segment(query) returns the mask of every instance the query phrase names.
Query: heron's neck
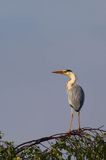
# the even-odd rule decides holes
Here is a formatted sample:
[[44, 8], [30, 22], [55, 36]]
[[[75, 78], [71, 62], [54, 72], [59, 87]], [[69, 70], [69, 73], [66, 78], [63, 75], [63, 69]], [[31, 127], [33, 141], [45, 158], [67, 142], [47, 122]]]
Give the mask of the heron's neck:
[[72, 73], [69, 77], [68, 75], [69, 79], [67, 83], [67, 89], [71, 89], [76, 82], [76, 76], [73, 74]]

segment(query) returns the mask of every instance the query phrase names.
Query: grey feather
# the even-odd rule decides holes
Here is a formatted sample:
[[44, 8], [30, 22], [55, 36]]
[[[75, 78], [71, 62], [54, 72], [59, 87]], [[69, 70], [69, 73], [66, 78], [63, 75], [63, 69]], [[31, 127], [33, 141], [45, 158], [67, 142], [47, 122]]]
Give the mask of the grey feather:
[[74, 85], [73, 85], [71, 89], [67, 90], [68, 96], [68, 101], [70, 106], [77, 112], [79, 112], [83, 105], [85, 97], [83, 89], [78, 85], [76, 84]]

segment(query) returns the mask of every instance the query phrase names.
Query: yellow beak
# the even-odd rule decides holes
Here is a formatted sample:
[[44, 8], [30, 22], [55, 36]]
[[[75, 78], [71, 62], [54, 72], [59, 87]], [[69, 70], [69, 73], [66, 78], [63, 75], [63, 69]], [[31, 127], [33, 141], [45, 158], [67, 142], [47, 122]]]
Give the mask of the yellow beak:
[[64, 74], [64, 70], [60, 70], [56, 71], [51, 72], [53, 73], [60, 74]]

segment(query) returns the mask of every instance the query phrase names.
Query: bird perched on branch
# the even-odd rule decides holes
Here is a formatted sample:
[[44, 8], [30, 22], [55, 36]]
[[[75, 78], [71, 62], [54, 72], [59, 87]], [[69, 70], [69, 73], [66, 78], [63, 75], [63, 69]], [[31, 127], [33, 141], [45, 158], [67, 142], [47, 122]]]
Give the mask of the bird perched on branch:
[[72, 124], [74, 115], [74, 111], [76, 111], [78, 114], [78, 132], [80, 129], [80, 111], [83, 105], [84, 101], [84, 96], [85, 98], [84, 92], [81, 86], [77, 84], [76, 83], [77, 78], [75, 74], [75, 73], [72, 72], [72, 70], [57, 70], [59, 71], [54, 71], [51, 73], [62, 74], [68, 77], [69, 79], [67, 82], [66, 87], [68, 98], [69, 105], [70, 105], [72, 109], [71, 114], [71, 118], [69, 131], [67, 132], [70, 132], [72, 128]]

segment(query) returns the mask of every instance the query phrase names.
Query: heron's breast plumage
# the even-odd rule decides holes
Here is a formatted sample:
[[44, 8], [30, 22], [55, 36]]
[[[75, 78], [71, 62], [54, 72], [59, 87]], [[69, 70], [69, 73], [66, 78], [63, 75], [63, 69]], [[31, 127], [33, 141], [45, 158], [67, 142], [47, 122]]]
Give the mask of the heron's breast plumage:
[[75, 84], [73, 85], [69, 88], [67, 87], [68, 100], [69, 104], [75, 111], [79, 112], [82, 107], [82, 106], [84, 102], [84, 91], [83, 90], [79, 85]]

